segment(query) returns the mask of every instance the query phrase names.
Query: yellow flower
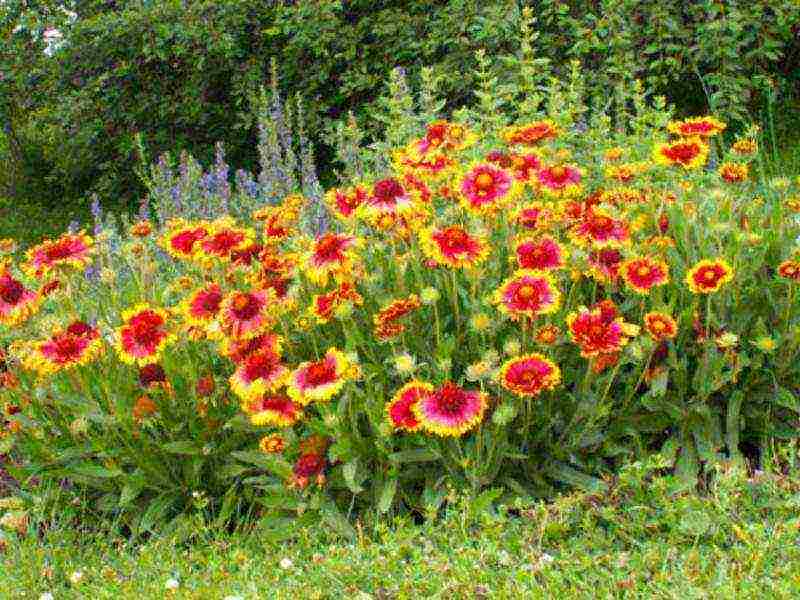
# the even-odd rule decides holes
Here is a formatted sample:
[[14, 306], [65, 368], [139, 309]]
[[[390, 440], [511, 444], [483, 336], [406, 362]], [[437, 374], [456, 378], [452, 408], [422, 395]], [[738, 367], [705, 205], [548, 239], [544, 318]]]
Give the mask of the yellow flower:
[[769, 353], [773, 352], [777, 347], [777, 343], [775, 339], [769, 336], [765, 335], [760, 337], [753, 341], [753, 344], [760, 350], [764, 352]]
[[414, 357], [407, 353], [403, 353], [394, 358], [394, 367], [400, 375], [406, 376], [412, 374], [416, 368], [416, 362]]
[[490, 328], [492, 323], [492, 319], [487, 313], [479, 312], [472, 316], [470, 320], [470, 325], [475, 331], [479, 333], [484, 332]]

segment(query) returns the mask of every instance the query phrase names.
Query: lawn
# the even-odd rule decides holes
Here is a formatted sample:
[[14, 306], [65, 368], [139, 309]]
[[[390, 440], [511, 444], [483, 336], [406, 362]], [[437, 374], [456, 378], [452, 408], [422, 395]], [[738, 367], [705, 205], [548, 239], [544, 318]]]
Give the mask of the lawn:
[[472, 515], [466, 504], [455, 499], [443, 519], [417, 525], [407, 519], [357, 526], [357, 539], [348, 542], [320, 528], [285, 530], [288, 537], [278, 539], [267, 522], [247, 532], [225, 533], [189, 526], [182, 536], [154, 537], [136, 544], [118, 535], [79, 532], [64, 525], [28, 535], [7, 534], [1, 559], [0, 582], [5, 598], [37, 598], [49, 592], [56, 598], [332, 598], [592, 598], [632, 597], [663, 598], [791, 598], [800, 595], [800, 519], [797, 515], [800, 487], [797, 477], [760, 472], [750, 475], [733, 468], [712, 473], [707, 491], [671, 493], [674, 482], [668, 477], [653, 477], [639, 464], [626, 469], [604, 497], [579, 493], [564, 496], [553, 502]]

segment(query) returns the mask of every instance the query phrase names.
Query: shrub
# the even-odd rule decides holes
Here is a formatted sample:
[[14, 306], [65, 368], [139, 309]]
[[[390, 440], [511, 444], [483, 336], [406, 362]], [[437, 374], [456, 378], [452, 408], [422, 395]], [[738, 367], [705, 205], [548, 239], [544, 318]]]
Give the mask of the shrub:
[[322, 517], [342, 531], [352, 531], [343, 516], [358, 511], [435, 513], [455, 487], [484, 504], [503, 497], [541, 498], [568, 484], [599, 492], [620, 464], [660, 449], [686, 489], [711, 465], [748, 456], [774, 436], [796, 436], [798, 372], [793, 358], [800, 346], [796, 318], [798, 184], [788, 179], [763, 180], [754, 128], [730, 147], [720, 141], [726, 124], [710, 116], [673, 121], [661, 98], [645, 98], [640, 84], [620, 92], [617, 117], [586, 109], [583, 70], [574, 63], [568, 77], [555, 77], [536, 62], [527, 32], [521, 54], [504, 62], [516, 84], [499, 87], [486, 58], [480, 55], [475, 108], [456, 111], [452, 121], [435, 118], [441, 103], [429, 87], [415, 100], [397, 72], [381, 105], [388, 138], [368, 149], [355, 150], [361, 136], [354, 123], [336, 132], [349, 181], [322, 194], [304, 131], [295, 147], [276, 98], [261, 103], [258, 179], [240, 171], [232, 188], [221, 153], [209, 173], [185, 155], [176, 167], [166, 155], [144, 177], [150, 192], [139, 221], [116, 227], [99, 218], [94, 236], [73, 232], [30, 249], [21, 264], [7, 264], [0, 279], [5, 346], [6, 447], [18, 458], [11, 474], [50, 501], [75, 498], [141, 532], [171, 515], [208, 514], [220, 522], [256, 510], [280, 526], [285, 516]]
[[[212, 162], [212, 142], [223, 141], [234, 168], [253, 168], [257, 158], [252, 152], [256, 137], [249, 98], [269, 76], [271, 60], [278, 61], [284, 95], [300, 91], [307, 107], [309, 133], [324, 164], [323, 179], [329, 182], [333, 157], [324, 135], [328, 125], [352, 111], [371, 137], [379, 137], [370, 115], [391, 68], [403, 66], [413, 86], [421, 83], [422, 68], [428, 66], [451, 110], [473, 101], [479, 73], [473, 52], [481, 48], [491, 57], [516, 51], [520, 3], [513, 1], [340, 1], [252, 3], [245, 0], [170, 2], [80, 2], [76, 21], [55, 24], [64, 31], [64, 42], [49, 62], [33, 55], [39, 76], [31, 77], [31, 49], [22, 61], [15, 43], [3, 66], [14, 76], [0, 84], [1, 92], [24, 109], [7, 114], [26, 150], [20, 190], [31, 188], [27, 198], [51, 203], [74, 202], [89, 191], [133, 205], [144, 192], [133, 168], [134, 139], [138, 132], [154, 153], [185, 149], [204, 164]], [[537, 54], [556, 66], [555, 75], [566, 78], [568, 61], [579, 59], [586, 70], [588, 87], [600, 109], [616, 97], [612, 91], [637, 79], [691, 113], [711, 112], [731, 121], [748, 121], [763, 103], [765, 90], [775, 87], [782, 106], [796, 93], [798, 6], [791, 0], [722, 4], [709, 0], [686, 2], [549, 1], [536, 3]], [[30, 8], [22, 15], [49, 16], [47, 10]], [[505, 71], [499, 63], [493, 67], [503, 83]], [[26, 42], [41, 47], [34, 33]]]

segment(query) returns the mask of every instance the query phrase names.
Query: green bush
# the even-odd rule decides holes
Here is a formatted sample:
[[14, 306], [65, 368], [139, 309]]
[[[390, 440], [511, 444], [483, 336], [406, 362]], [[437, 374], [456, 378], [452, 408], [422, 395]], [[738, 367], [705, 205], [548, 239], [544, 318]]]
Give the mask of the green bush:
[[[91, 191], [107, 200], [131, 204], [144, 192], [135, 172], [134, 137], [139, 132], [151, 153], [186, 150], [203, 163], [211, 162], [213, 142], [221, 141], [234, 168], [253, 168], [256, 136], [250, 98], [270, 73], [270, 61], [276, 60], [284, 94], [300, 93], [307, 108], [307, 126], [330, 183], [334, 163], [326, 126], [352, 112], [376, 134], [369, 118], [390, 69], [403, 66], [412, 86], [420, 83], [422, 67], [427, 65], [450, 109], [472, 102], [479, 69], [474, 52], [482, 48], [488, 56], [506, 55], [519, 49], [516, 34], [521, 5], [533, 4], [536, 12], [536, 55], [556, 65], [555, 76], [566, 78], [566, 60], [580, 59], [594, 103], [601, 107], [619, 101], [621, 88], [637, 78], [691, 114], [711, 112], [729, 120], [746, 120], [763, 104], [765, 88], [774, 88], [786, 102], [797, 84], [798, 55], [796, 33], [799, 7], [793, 0], [743, 2], [630, 0], [519, 2], [515, 0], [379, 1], [372, 0], [256, 3], [246, 0], [80, 2], [77, 18], [72, 24], [46, 2], [24, 4], [18, 0], [4, 4], [7, 48], [2, 68], [13, 76], [0, 83], [7, 122], [18, 137], [19, 152], [13, 156], [18, 197], [51, 204], [76, 201]], [[65, 41], [50, 61], [42, 58], [41, 30], [52, 25], [64, 30]], [[500, 65], [495, 72], [503, 85], [505, 69]], [[20, 21], [28, 23], [21, 31], [11, 32]]]

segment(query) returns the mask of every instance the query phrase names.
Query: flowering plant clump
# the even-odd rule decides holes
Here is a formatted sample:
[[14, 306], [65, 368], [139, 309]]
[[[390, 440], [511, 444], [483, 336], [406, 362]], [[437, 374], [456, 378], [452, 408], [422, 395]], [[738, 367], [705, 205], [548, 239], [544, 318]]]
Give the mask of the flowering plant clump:
[[[398, 108], [386, 137], [393, 145], [351, 153], [347, 169], [360, 175], [325, 193], [305, 165], [299, 182], [292, 168], [258, 182], [238, 174], [238, 188], [192, 184], [192, 163], [185, 163], [177, 180], [167, 168], [156, 169], [140, 221], [121, 228], [99, 222], [93, 235], [69, 233], [31, 249], [21, 261], [5, 260], [0, 275], [2, 451], [16, 456], [15, 476], [27, 486], [49, 480], [142, 531], [161, 518], [194, 510], [210, 511], [221, 520], [256, 510], [266, 516], [315, 512], [346, 530], [343, 509], [435, 511], [453, 484], [478, 493], [491, 485], [511, 496], [536, 497], [567, 483], [598, 490], [619, 462], [662, 449], [673, 457], [680, 479], [691, 486], [706, 464], [741, 457], [740, 441], [789, 430], [798, 410], [800, 328], [796, 318], [800, 265], [797, 181], [758, 182], [754, 130], [730, 146], [721, 142], [725, 124], [710, 116], [674, 122], [656, 99], [651, 109], [635, 88], [628, 131], [599, 114], [583, 127], [585, 107], [565, 90], [579, 89], [580, 72], [572, 80], [550, 87], [551, 103], [522, 103], [518, 123], [505, 122], [483, 89], [484, 111], [460, 111], [450, 120], [430, 117], [427, 123]], [[273, 129], [274, 156], [298, 164]]]

